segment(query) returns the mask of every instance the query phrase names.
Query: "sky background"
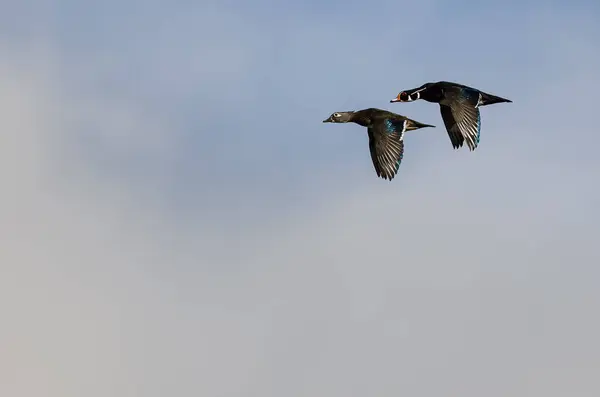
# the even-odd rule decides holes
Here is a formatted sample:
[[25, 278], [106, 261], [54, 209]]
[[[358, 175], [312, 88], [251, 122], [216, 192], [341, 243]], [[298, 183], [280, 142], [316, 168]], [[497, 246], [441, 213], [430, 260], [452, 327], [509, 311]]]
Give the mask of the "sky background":
[[[597, 103], [600, 90], [600, 5], [595, 1], [383, 1], [375, 3], [351, 1], [150, 1], [0, 0], [0, 184], [0, 395], [14, 397], [149, 397], [180, 396], [233, 397], [443, 397], [600, 396], [600, 226], [600, 166]], [[424, 102], [389, 104], [399, 91], [437, 80], [457, 81], [515, 101], [483, 108], [481, 141], [477, 151], [453, 150], [436, 105]], [[321, 124], [333, 111], [381, 107], [438, 127], [405, 134], [405, 160], [392, 183], [377, 178], [369, 156], [366, 130], [359, 126]]]

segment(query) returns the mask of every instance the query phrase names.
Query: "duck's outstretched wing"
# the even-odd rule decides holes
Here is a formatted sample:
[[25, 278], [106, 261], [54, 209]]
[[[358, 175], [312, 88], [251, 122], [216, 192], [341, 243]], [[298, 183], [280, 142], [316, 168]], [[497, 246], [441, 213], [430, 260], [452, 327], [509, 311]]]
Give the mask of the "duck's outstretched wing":
[[455, 149], [462, 147], [465, 141], [470, 150], [473, 151], [478, 145], [480, 140], [481, 122], [479, 109], [474, 106], [468, 98], [457, 97], [447, 105], [440, 104], [441, 115], [452, 144]]
[[391, 181], [397, 173], [403, 158], [404, 150], [404, 146], [403, 137], [408, 125], [408, 120], [399, 121], [386, 119], [379, 121], [368, 128], [370, 154], [378, 177]]

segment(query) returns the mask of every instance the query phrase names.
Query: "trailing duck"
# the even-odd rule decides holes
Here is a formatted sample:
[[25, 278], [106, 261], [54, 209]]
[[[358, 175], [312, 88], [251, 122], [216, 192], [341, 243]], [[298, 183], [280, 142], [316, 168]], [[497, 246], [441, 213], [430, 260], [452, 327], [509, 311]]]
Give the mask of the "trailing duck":
[[471, 152], [479, 145], [481, 128], [481, 119], [479, 107], [504, 102], [511, 103], [511, 100], [489, 94], [474, 88], [456, 83], [441, 81], [433, 83], [427, 83], [417, 88], [400, 92], [391, 102], [411, 102], [420, 99], [440, 105], [441, 115], [452, 144], [455, 149], [462, 147], [465, 141]]
[[403, 140], [405, 132], [426, 127], [434, 127], [436, 126], [421, 123], [398, 114], [375, 108], [369, 108], [357, 111], [352, 111], [336, 112], [332, 114], [322, 122], [326, 123], [345, 123], [352, 122], [367, 128], [369, 139], [369, 147], [372, 161], [378, 177], [391, 181], [397, 173], [403, 158], [404, 152], [404, 142]]

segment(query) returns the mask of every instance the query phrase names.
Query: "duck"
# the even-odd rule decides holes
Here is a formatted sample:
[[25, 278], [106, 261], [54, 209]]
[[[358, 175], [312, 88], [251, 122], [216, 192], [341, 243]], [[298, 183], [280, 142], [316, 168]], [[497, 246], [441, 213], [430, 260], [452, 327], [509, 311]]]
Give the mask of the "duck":
[[447, 81], [425, 83], [419, 87], [413, 89], [402, 91], [389, 102], [410, 102], [421, 99], [430, 102], [439, 104], [442, 118], [454, 149], [462, 147], [465, 142], [471, 152], [479, 146], [481, 127], [481, 119], [479, 107], [499, 103], [512, 103], [511, 100], [490, 94], [469, 86]]
[[367, 128], [369, 140], [369, 148], [371, 157], [377, 176], [386, 180], [391, 181], [396, 175], [403, 159], [404, 151], [404, 132], [427, 127], [435, 127], [434, 125], [424, 124], [401, 115], [388, 111], [376, 108], [368, 108], [356, 111], [340, 111], [332, 113], [323, 123], [347, 123], [351, 122]]

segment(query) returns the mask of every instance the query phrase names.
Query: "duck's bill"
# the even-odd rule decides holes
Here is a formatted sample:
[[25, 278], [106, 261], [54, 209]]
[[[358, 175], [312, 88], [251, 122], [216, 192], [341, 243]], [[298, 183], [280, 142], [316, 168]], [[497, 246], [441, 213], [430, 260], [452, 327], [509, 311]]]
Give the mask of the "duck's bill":
[[402, 100], [400, 99], [400, 95], [397, 96], [397, 97], [390, 100], [390, 103], [401, 102]]
[[327, 123], [332, 121], [331, 118], [332, 117], [328, 118], [324, 120], [323, 119], [323, 123]]

